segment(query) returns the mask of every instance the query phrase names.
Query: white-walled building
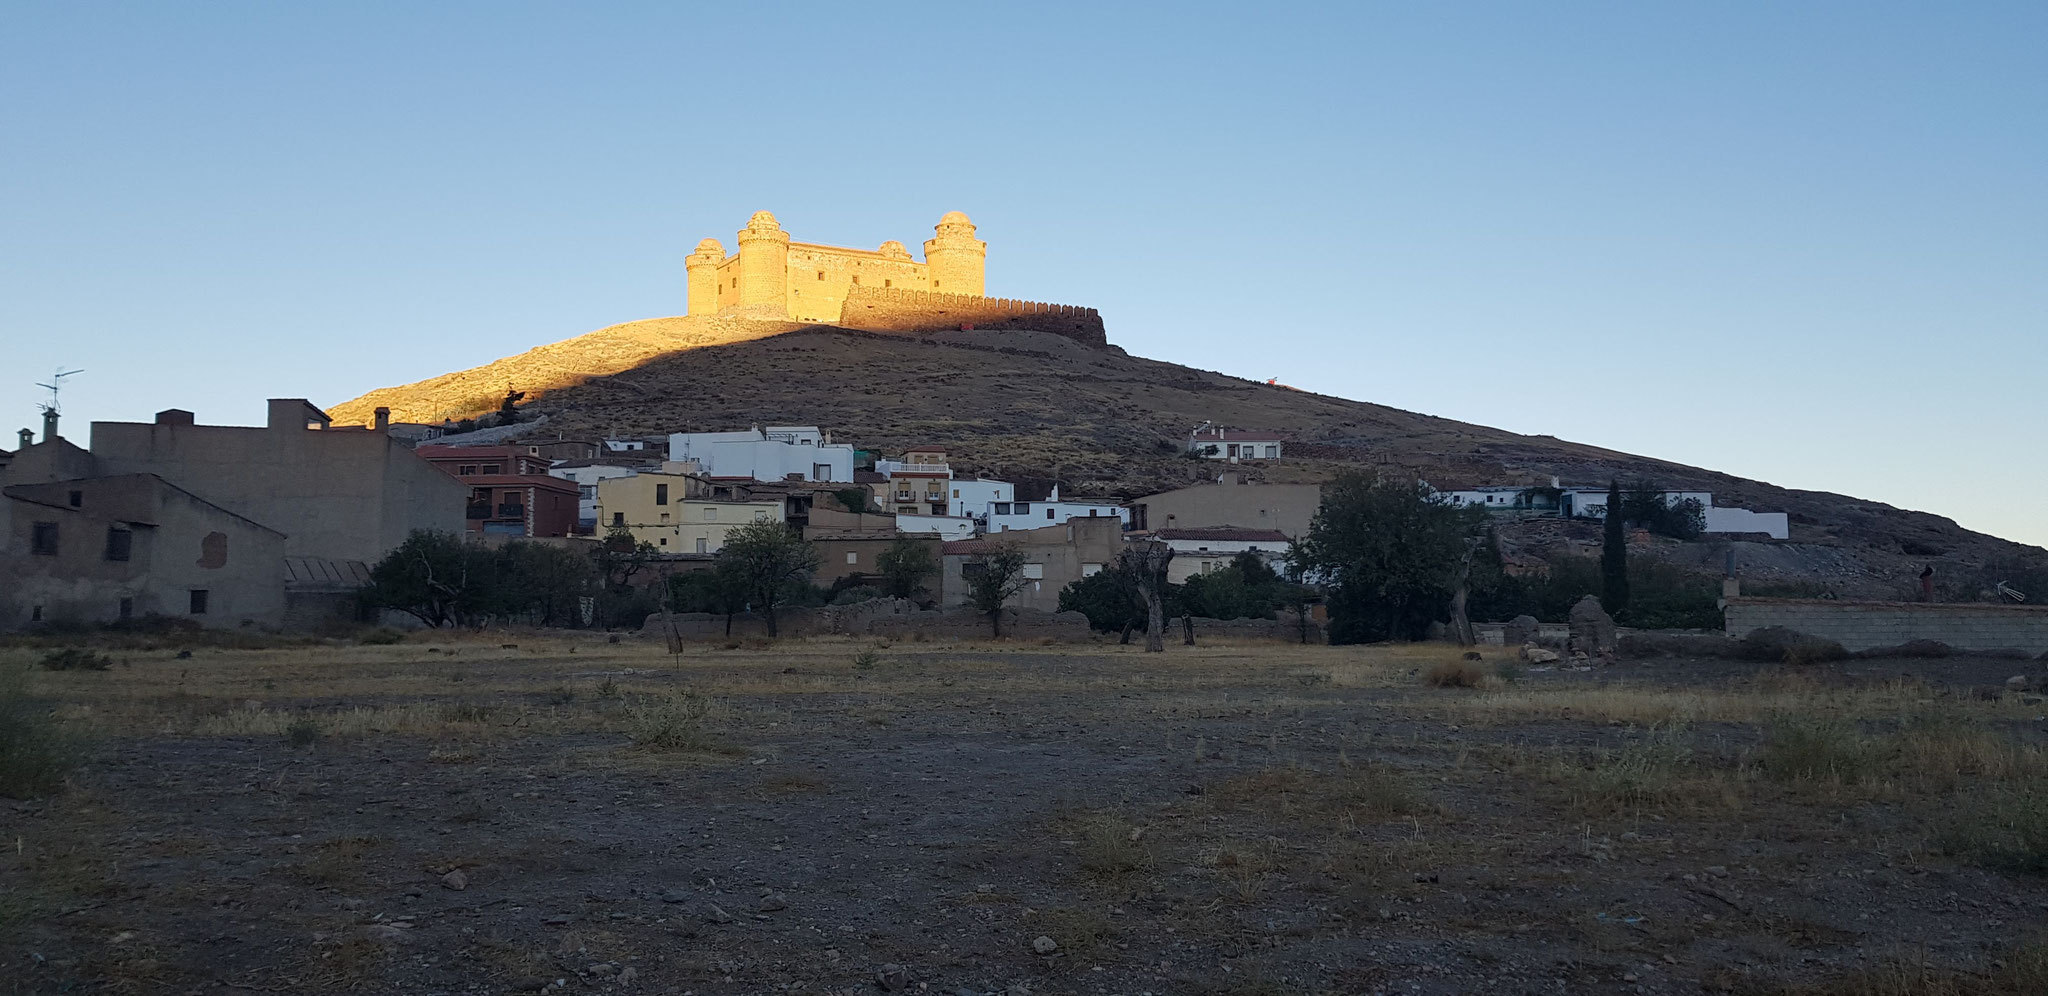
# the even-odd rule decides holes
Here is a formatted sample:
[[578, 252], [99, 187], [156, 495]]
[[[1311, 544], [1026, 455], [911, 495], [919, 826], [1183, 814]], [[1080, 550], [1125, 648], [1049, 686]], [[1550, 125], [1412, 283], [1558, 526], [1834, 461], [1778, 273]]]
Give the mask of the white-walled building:
[[763, 481], [853, 482], [854, 448], [849, 444], [831, 444], [830, 435], [813, 426], [772, 426], [741, 431], [723, 432], [674, 433], [669, 436], [669, 460], [696, 463], [706, 477]]
[[972, 538], [976, 532], [976, 520], [963, 516], [950, 516], [896, 513], [896, 531], [907, 534], [936, 534], [943, 540], [948, 541]]
[[1280, 459], [1285, 441], [1279, 433], [1261, 430], [1227, 429], [1204, 426], [1191, 433], [1186, 450], [1200, 457], [1234, 463], [1251, 460]]
[[1120, 520], [1120, 528], [1128, 527], [1130, 511], [1115, 501], [1081, 499], [1061, 500], [1056, 485], [1047, 500], [1034, 502], [1012, 501], [990, 501], [985, 516], [981, 517], [984, 532], [997, 533], [1005, 531], [1040, 528], [1064, 523], [1073, 518], [1115, 517]]
[[1242, 529], [1235, 526], [1191, 529], [1161, 529], [1153, 532], [1151, 538], [1165, 543], [1175, 554], [1168, 566], [1168, 583], [1183, 583], [1192, 576], [1226, 568], [1238, 554], [1249, 552], [1258, 555], [1277, 571], [1283, 570], [1289, 539], [1278, 530]]
[[1012, 483], [979, 478], [953, 478], [949, 484], [950, 502], [949, 513], [955, 516], [986, 515], [992, 504], [1014, 502], [1015, 487]]
[[591, 460], [559, 461], [547, 471], [549, 475], [576, 483], [578, 490], [578, 526], [585, 529], [594, 528], [598, 514], [597, 484], [602, 480], [634, 476], [644, 468], [638, 465]]

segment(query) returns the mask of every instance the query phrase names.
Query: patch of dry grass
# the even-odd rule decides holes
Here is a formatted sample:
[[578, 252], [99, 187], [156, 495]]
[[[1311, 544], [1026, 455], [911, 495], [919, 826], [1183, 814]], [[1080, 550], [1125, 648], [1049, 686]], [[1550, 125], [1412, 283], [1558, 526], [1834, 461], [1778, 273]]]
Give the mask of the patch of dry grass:
[[1299, 767], [1274, 768], [1220, 780], [1205, 788], [1205, 797], [1216, 807], [1228, 809], [1265, 809], [1292, 821], [1308, 824], [1355, 826], [1420, 813], [1429, 808], [1408, 774], [1388, 764], [1365, 762], [1341, 764], [1328, 772]]

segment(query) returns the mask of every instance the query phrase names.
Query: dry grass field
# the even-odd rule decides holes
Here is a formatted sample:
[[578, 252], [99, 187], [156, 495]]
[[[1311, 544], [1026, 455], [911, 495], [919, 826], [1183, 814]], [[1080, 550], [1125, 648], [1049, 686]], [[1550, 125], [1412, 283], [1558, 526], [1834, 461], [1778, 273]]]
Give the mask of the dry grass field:
[[1495, 651], [1475, 663], [1443, 647], [1172, 646], [1161, 656], [1130, 648], [816, 641], [695, 650], [678, 660], [643, 642], [497, 633], [367, 646], [110, 650], [107, 670], [40, 668], [47, 647], [0, 649], [10, 682], [0, 750], [14, 750], [47, 712], [80, 762], [54, 796], [0, 803], [0, 975], [8, 992], [365, 992], [1349, 994], [1549, 993], [1932, 994], [2048, 992], [2048, 764], [2040, 698], [1976, 690], [2014, 670], [1958, 674], [1967, 662], [1856, 662], [1857, 672], [1764, 670], [1717, 660], [1649, 659], [1588, 671], [1524, 669]]

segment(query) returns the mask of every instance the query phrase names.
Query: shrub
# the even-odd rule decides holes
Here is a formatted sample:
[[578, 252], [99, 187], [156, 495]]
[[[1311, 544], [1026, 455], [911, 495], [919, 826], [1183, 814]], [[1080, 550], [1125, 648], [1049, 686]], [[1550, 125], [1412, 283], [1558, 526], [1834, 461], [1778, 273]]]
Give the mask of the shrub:
[[78, 743], [52, 718], [48, 705], [29, 696], [23, 687], [20, 674], [12, 671], [0, 675], [0, 796], [21, 799], [45, 796], [61, 791], [68, 773], [77, 765]]
[[1640, 741], [1623, 747], [1594, 765], [1582, 778], [1581, 787], [1587, 802], [1595, 808], [1614, 807], [1653, 807], [1672, 801], [1692, 791], [1685, 778], [1692, 764], [1692, 751], [1677, 728], [1652, 726]]
[[1434, 687], [1482, 688], [1488, 682], [1486, 673], [1479, 663], [1462, 660], [1451, 661], [1447, 660], [1431, 666], [1424, 675], [1425, 684]]
[[51, 671], [78, 670], [106, 671], [112, 664], [112, 659], [105, 655], [78, 648], [63, 648], [44, 655], [40, 662], [40, 666]]
[[1752, 631], [1740, 641], [1736, 655], [1745, 660], [1800, 666], [1846, 659], [1851, 655], [1838, 643], [1782, 627], [1769, 627]]
[[2022, 787], [1994, 791], [1965, 806], [1949, 820], [1937, 839], [1938, 846], [1953, 856], [1995, 869], [2033, 875], [2048, 875], [2048, 795]]
[[286, 745], [297, 748], [310, 747], [318, 741], [322, 732], [319, 722], [310, 715], [303, 714], [294, 718], [283, 730], [282, 736]]
[[724, 748], [708, 728], [712, 724], [727, 717], [728, 711], [722, 702], [692, 694], [637, 696], [629, 700], [627, 706], [627, 733], [634, 745], [646, 750], [665, 753], [700, 752], [717, 752]]
[[1773, 778], [1790, 781], [1836, 781], [1846, 784], [1854, 784], [1875, 777], [1881, 769], [1884, 759], [1882, 747], [1865, 736], [1850, 721], [1834, 718], [1783, 719], [1772, 724], [1767, 732], [1759, 761], [1761, 769]]
[[366, 631], [360, 635], [357, 642], [362, 645], [393, 645], [401, 643], [405, 640], [405, 633], [399, 630], [387, 627], [380, 627]]

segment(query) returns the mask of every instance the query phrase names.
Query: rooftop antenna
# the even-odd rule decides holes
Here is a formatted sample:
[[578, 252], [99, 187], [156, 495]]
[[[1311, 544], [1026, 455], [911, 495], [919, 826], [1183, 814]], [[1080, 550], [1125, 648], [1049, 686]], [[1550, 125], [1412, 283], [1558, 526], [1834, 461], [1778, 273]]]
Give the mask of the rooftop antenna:
[[50, 401], [42, 407], [46, 413], [56, 414], [61, 412], [59, 401], [60, 389], [65, 379], [84, 372], [83, 368], [66, 371], [60, 365], [53, 375], [51, 382], [45, 383], [39, 383], [35, 386], [50, 390]]

